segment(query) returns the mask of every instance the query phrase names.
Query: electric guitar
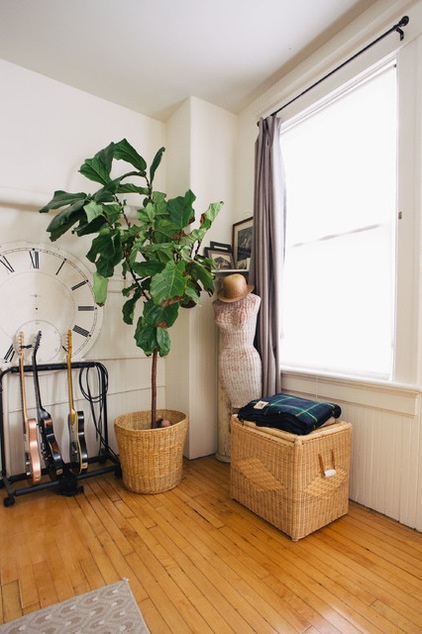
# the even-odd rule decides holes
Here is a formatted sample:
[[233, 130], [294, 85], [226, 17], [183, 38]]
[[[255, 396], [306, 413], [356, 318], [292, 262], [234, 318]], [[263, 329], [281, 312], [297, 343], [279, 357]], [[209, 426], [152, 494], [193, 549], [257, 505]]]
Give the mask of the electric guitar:
[[37, 425], [37, 419], [28, 417], [26, 401], [25, 376], [24, 372], [25, 358], [24, 333], [20, 332], [19, 338], [20, 350], [20, 358], [19, 362], [21, 395], [23, 422], [24, 440], [25, 462], [25, 468], [27, 477], [32, 477], [33, 484], [39, 483], [41, 479], [41, 460], [38, 446]]
[[88, 456], [84, 433], [84, 415], [83, 411], [75, 411], [73, 397], [72, 374], [71, 360], [72, 354], [72, 331], [68, 330], [67, 368], [68, 384], [69, 409], [68, 424], [70, 444], [69, 448], [70, 464], [73, 473], [79, 474], [88, 467]]
[[36, 360], [37, 353], [40, 343], [42, 333], [40, 330], [37, 335], [33, 351], [33, 372], [35, 393], [38, 413], [38, 425], [40, 429], [42, 442], [41, 443], [41, 452], [48, 472], [51, 479], [54, 480], [58, 477], [62, 477], [64, 467], [59, 447], [54, 434], [53, 423], [50, 414], [46, 411], [41, 402], [41, 398], [39, 386], [38, 371]]

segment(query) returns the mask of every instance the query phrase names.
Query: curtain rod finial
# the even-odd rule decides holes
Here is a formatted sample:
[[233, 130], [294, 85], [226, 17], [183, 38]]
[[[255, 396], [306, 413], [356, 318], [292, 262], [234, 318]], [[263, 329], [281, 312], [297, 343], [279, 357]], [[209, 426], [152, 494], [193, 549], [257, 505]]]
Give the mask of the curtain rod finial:
[[406, 26], [409, 22], [409, 17], [407, 16], [403, 16], [400, 21], [399, 21], [395, 27], [396, 32], [399, 33], [400, 37], [400, 41], [404, 39], [404, 34], [401, 27], [402, 27]]

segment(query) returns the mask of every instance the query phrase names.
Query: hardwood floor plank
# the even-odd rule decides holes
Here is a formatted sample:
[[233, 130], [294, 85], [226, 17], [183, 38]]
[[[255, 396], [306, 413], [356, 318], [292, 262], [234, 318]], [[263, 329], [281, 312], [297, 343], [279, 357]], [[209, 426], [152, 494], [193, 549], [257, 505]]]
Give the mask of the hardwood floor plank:
[[[346, 538], [384, 560], [387, 567], [393, 566], [403, 571], [408, 573], [413, 577], [417, 577], [418, 581], [422, 580], [422, 563], [415, 558], [413, 553], [406, 553], [392, 537], [389, 541], [385, 536], [381, 541], [379, 533], [374, 535], [364, 528], [360, 531], [356, 531], [356, 527], [345, 521], [341, 527], [341, 532], [342, 538]], [[333, 523], [332, 530], [338, 532], [339, 528], [338, 523]]]
[[372, 606], [389, 621], [406, 634], [420, 634], [422, 628], [421, 626], [422, 622], [420, 619], [415, 622], [413, 622], [407, 618], [408, 614], [405, 615], [396, 611], [390, 606], [378, 600]]
[[23, 611], [36, 604], [38, 605], [38, 593], [36, 588], [33, 567], [31, 562], [23, 560], [25, 561], [18, 561], [18, 569], [20, 593], [20, 598]]
[[[155, 566], [150, 567], [149, 562], [145, 562], [143, 557], [134, 552], [127, 556], [127, 558], [131, 565], [138, 570], [143, 579], [144, 585], [152, 602], [157, 610], [161, 615], [163, 619], [172, 632], [181, 634], [197, 630], [191, 629], [185, 619], [185, 614], [180, 611], [180, 606], [176, 596], [176, 601], [171, 600], [168, 592], [168, 588], [163, 587], [155, 575]], [[157, 634], [160, 634], [158, 629]]]
[[356, 564], [363, 575], [365, 571], [372, 573], [372, 578], [376, 580], [376, 584], [382, 587], [388, 587], [393, 595], [400, 596], [405, 604], [407, 603], [411, 606], [416, 603], [420, 604], [422, 589], [422, 584], [419, 580], [404, 572], [399, 568], [387, 564], [377, 556], [373, 556], [370, 551], [347, 540], [343, 540], [339, 534], [327, 527], [324, 531], [324, 540], [328, 544], [337, 552], [346, 554], [348, 560], [352, 566]]
[[138, 602], [139, 607], [144, 617], [145, 621], [149, 624], [149, 628], [151, 632], [156, 632], [162, 634], [172, 634], [172, 631], [168, 625], [163, 618], [160, 612], [156, 607], [151, 599], [147, 598], [140, 602]]
[[43, 561], [33, 565], [34, 572], [34, 576], [39, 598], [39, 603], [41, 608], [58, 603], [58, 597], [53, 583], [51, 579], [51, 572], [49, 569], [47, 561]]
[[[413, 529], [400, 523], [396, 520], [389, 518], [378, 513], [353, 501], [349, 501], [349, 509], [348, 518], [360, 527], [367, 527], [371, 528], [378, 534], [392, 538], [400, 547], [405, 547], [411, 552], [417, 551], [422, 554], [422, 539], [419, 539], [420, 534]], [[379, 522], [380, 518], [382, 518], [383, 522]]]
[[19, 581], [13, 581], [2, 585], [2, 610], [4, 622], [7, 622], [19, 618], [23, 614], [20, 600]]

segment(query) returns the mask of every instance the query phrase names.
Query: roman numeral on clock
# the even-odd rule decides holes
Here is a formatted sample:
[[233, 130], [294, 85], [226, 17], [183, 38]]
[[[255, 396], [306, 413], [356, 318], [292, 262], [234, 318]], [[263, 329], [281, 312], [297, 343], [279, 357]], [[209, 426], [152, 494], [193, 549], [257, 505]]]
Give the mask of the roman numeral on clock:
[[89, 335], [89, 331], [77, 325], [75, 325], [72, 330], [76, 333], [77, 333], [84, 337], [88, 337]]
[[39, 269], [40, 263], [40, 255], [39, 251], [33, 250], [29, 251], [32, 267], [35, 269]]
[[72, 292], [73, 291], [87, 284], [87, 280], [84, 280], [75, 285], [71, 287]]
[[11, 273], [15, 272], [13, 267], [10, 263], [6, 256], [0, 256], [0, 263]]
[[3, 358], [6, 362], [10, 362], [12, 361], [14, 356], [15, 356], [15, 351], [13, 345], [12, 343]]

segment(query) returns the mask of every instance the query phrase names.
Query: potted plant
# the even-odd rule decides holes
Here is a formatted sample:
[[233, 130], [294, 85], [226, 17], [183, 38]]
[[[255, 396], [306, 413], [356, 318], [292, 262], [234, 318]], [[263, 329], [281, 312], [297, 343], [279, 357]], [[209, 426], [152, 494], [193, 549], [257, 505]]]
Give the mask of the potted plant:
[[[109, 277], [113, 276], [116, 266], [120, 266], [127, 283], [122, 291], [125, 298], [122, 309], [123, 322], [133, 325], [138, 305], [140, 310], [134, 336], [137, 345], [148, 356], [152, 356], [151, 387], [151, 407], [146, 425], [144, 413], [131, 413], [115, 420], [116, 437], [119, 445], [124, 483], [133, 490], [137, 489], [129, 470], [134, 470], [134, 465], [128, 465], [125, 474], [125, 459], [132, 460], [134, 451], [122, 448], [119, 434], [126, 437], [126, 432], [152, 431], [160, 441], [159, 448], [147, 448], [151, 462], [156, 462], [157, 454], [167, 453], [163, 445], [164, 434], [176, 428], [183, 422], [178, 412], [172, 421], [170, 411], [157, 410], [157, 359], [167, 355], [171, 349], [168, 330], [176, 321], [180, 308], [191, 308], [200, 302], [200, 294], [204, 290], [211, 295], [214, 291], [213, 261], [198, 253], [203, 239], [222, 206], [221, 202], [211, 204], [201, 216], [199, 225], [195, 227], [194, 194], [189, 190], [183, 195], [168, 200], [166, 194], [153, 189], [154, 178], [166, 148], [159, 148], [148, 170], [146, 160], [124, 139], [116, 143], [112, 142], [93, 157], [85, 160], [79, 171], [88, 179], [101, 185], [93, 194], [56, 191], [52, 200], [39, 211], [59, 210], [46, 228], [53, 242], [70, 230], [77, 236], [93, 235], [91, 246], [86, 256], [97, 267], [93, 277], [93, 289], [96, 302], [101, 306], [106, 302]], [[122, 174], [112, 173], [117, 161], [123, 161], [131, 167]], [[181, 465], [171, 482], [181, 480]], [[164, 490], [171, 487], [161, 482], [157, 489]], [[125, 195], [131, 195], [131, 207], [126, 204]], [[132, 205], [133, 195], [139, 197], [139, 204]], [[154, 442], [154, 437], [149, 433], [147, 443]], [[144, 456], [136, 462], [148, 462]], [[183, 442], [187, 427], [186, 421]]]

